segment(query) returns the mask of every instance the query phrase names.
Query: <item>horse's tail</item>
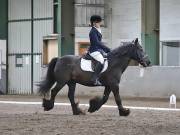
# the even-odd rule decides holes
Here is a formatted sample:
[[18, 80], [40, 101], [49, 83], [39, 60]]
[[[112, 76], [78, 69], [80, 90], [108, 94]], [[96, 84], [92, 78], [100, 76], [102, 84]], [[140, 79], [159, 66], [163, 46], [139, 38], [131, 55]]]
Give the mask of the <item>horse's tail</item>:
[[38, 84], [39, 88], [39, 93], [43, 95], [44, 95], [50, 91], [50, 89], [55, 82], [54, 71], [55, 66], [58, 58], [56, 57], [57, 58], [53, 58], [49, 64], [46, 77], [45, 80], [42, 81]]

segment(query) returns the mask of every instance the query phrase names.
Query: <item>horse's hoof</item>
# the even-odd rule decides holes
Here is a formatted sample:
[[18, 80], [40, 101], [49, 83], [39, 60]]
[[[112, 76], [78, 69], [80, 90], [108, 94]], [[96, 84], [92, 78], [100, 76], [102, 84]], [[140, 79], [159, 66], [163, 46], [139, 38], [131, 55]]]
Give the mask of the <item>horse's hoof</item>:
[[54, 104], [55, 103], [50, 100], [43, 99], [42, 107], [44, 107], [44, 111], [48, 111], [52, 109], [53, 109], [54, 105]]
[[78, 102], [74, 104], [76, 105], [72, 107], [73, 113], [73, 115], [86, 115], [85, 110], [80, 109], [79, 106], [79, 100]]
[[99, 103], [101, 99], [100, 97], [96, 97], [92, 99], [89, 101], [89, 107], [88, 112], [92, 113], [98, 110], [99, 110], [100, 106]]
[[79, 107], [78, 110], [73, 112], [73, 115], [86, 115], [85, 110], [81, 110]]
[[119, 109], [119, 115], [122, 116], [128, 116], [130, 113], [130, 109], [126, 108], [122, 108], [124, 109]]
[[81, 110], [77, 112], [73, 112], [73, 115], [86, 115], [86, 112], [82, 110]]
[[91, 106], [90, 106], [88, 110], [89, 113], [92, 113], [98, 110], [97, 107]]

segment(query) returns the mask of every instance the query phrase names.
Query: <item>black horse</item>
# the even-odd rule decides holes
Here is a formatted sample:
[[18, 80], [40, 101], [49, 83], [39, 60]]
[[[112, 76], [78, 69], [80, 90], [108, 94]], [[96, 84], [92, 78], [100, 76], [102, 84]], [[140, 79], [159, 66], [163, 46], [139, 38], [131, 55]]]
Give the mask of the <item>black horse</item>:
[[[67, 55], [60, 58], [53, 58], [49, 64], [46, 79], [39, 84], [39, 92], [44, 96], [51, 91], [50, 101], [44, 98], [43, 101], [43, 106], [45, 111], [47, 111], [53, 108], [54, 104], [55, 98], [58, 92], [67, 84], [69, 88], [68, 95], [68, 97], [71, 103], [72, 109], [74, 115], [84, 114], [84, 110], [83, 112], [79, 107], [77, 102], [76, 104], [74, 98], [76, 83], [78, 83], [87, 86], [93, 86], [93, 85], [90, 80], [91, 80], [92, 72], [83, 71], [80, 67], [80, 61], [81, 57], [77, 56], [69, 55]], [[114, 95], [115, 100], [119, 110], [119, 115], [121, 116], [125, 116], [129, 115], [130, 111], [129, 109], [123, 107], [119, 93], [119, 85], [121, 76], [128, 66], [129, 63], [131, 59], [138, 61], [142, 66], [146, 67], [150, 65], [150, 61], [148, 57], [144, 51], [143, 50], [138, 41], [138, 39], [134, 40], [136, 41], [126, 43], [126, 44], [119, 47], [113, 50], [109, 53], [107, 55], [108, 63], [108, 67], [106, 71], [101, 74], [99, 79], [102, 84], [105, 88], [104, 93], [102, 97], [97, 97], [90, 100], [90, 105], [88, 111], [89, 112], [94, 112], [100, 109], [100, 108], [108, 99], [110, 92], [112, 91]], [[51, 89], [51, 88], [55, 83], [55, 86]]]

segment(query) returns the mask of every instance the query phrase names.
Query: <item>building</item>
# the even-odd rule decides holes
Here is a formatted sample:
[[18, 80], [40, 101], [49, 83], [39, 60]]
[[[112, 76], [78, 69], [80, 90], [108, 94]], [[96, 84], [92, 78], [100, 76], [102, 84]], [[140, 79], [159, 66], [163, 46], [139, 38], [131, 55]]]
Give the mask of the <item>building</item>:
[[[130, 41], [138, 37], [154, 65], [169, 66], [180, 66], [180, 36], [178, 32], [180, 28], [180, 8], [180, 4], [179, 0], [100, 0], [0, 0], [0, 53], [2, 54], [1, 71], [2, 78], [0, 82], [0, 87], [2, 92], [12, 94], [30, 94], [38, 92], [35, 84], [41, 80], [43, 72], [45, 71], [49, 60], [56, 55], [60, 56], [68, 54], [73, 54], [78, 55], [83, 53], [89, 44], [88, 33], [90, 28], [88, 25], [90, 16], [93, 14], [99, 14], [104, 18], [103, 35], [105, 44], [106, 44], [112, 48], [119, 46], [121, 42]], [[51, 43], [51, 47], [47, 46]]]

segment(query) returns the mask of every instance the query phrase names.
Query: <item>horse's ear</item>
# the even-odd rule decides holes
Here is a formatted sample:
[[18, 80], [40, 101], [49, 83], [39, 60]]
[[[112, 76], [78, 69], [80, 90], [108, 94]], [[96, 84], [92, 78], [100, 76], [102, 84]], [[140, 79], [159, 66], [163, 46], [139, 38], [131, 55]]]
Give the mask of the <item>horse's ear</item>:
[[136, 38], [134, 42], [135, 44], [135, 46], [138, 42], [138, 38]]

